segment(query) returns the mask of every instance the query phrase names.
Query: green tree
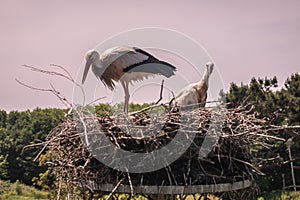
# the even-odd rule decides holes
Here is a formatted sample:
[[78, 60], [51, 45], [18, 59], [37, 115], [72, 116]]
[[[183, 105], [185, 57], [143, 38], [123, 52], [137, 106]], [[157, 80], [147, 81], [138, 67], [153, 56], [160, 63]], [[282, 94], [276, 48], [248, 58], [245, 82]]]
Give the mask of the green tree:
[[5, 156], [1, 155], [0, 156], [0, 179], [5, 180], [9, 178], [8, 173], [8, 167], [9, 167], [7, 159], [8, 155]]
[[10, 140], [8, 132], [6, 128], [4, 128], [0, 127], [0, 179], [5, 179], [3, 180], [9, 179], [9, 165], [8, 158], [10, 150], [12, 146], [11, 140]]
[[[266, 119], [271, 120], [277, 120], [281, 121], [279, 112], [280, 108], [277, 104], [278, 100], [278, 92], [275, 90], [278, 86], [277, 77], [270, 78], [272, 79], [267, 78], [263, 79], [259, 78], [252, 78], [250, 84], [248, 85], [241, 84], [241, 86], [238, 86], [234, 83], [231, 84], [228, 94], [226, 94], [226, 101], [230, 103], [229, 107], [233, 108], [244, 104], [249, 108], [253, 106], [252, 113], [256, 113], [257, 117]], [[271, 121], [273, 124], [278, 122]]]
[[[240, 84], [242, 86], [238, 86], [232, 82], [229, 92], [225, 95], [227, 102], [230, 102], [229, 107], [233, 108], [244, 104], [249, 110], [252, 106], [252, 112], [259, 118], [264, 119], [270, 124], [277, 125], [299, 125], [300, 118], [299, 113], [300, 97], [299, 93], [300, 89], [300, 81], [299, 74], [294, 74], [286, 80], [285, 85], [281, 90], [277, 90], [277, 77], [264, 79], [258, 78], [259, 79], [253, 78], [249, 85]], [[254, 156], [263, 160], [267, 158], [273, 158], [263, 166], [262, 171], [267, 175], [260, 177], [259, 181], [258, 181], [262, 189], [269, 191], [275, 189], [282, 189], [282, 174], [285, 174], [286, 180], [287, 185], [291, 184], [291, 178], [286, 145], [285, 143], [276, 141], [271, 142], [267, 141], [270, 145], [268, 149], [258, 145], [253, 146], [254, 150]], [[299, 139], [294, 138], [293, 142], [292, 151], [295, 158], [300, 158]], [[286, 139], [293, 137], [288, 131], [273, 131], [272, 135]], [[299, 159], [295, 159], [295, 165], [300, 166]], [[300, 183], [300, 177], [297, 176], [298, 183]]]
[[5, 159], [5, 166], [8, 165], [7, 174], [10, 181], [15, 182], [17, 179], [26, 184], [32, 184], [32, 179], [39, 176], [39, 175], [47, 170], [47, 166], [39, 166], [37, 162], [32, 162], [39, 151], [40, 151], [41, 147], [23, 148], [28, 145], [43, 142], [50, 131], [62, 121], [65, 111], [60, 109], [40, 109], [38, 108], [32, 111], [27, 110], [23, 112], [13, 111], [6, 115], [0, 112], [0, 116], [6, 116], [6, 118], [0, 118], [0, 121], [5, 122], [4, 128], [0, 128], [0, 153]]
[[297, 73], [290, 76], [286, 81], [284, 86], [285, 86], [282, 91], [281, 99], [284, 104], [285, 108], [285, 114], [287, 118], [287, 123], [291, 125], [299, 125], [300, 119], [300, 75]]
[[6, 111], [0, 110], [0, 128], [6, 128], [6, 123], [7, 115]]

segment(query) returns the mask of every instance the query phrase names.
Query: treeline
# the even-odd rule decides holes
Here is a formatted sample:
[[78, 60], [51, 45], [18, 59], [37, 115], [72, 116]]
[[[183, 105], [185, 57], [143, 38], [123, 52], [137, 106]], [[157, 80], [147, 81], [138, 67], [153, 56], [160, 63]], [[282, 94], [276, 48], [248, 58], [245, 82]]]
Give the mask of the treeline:
[[65, 111], [60, 109], [42, 109], [38, 108], [32, 111], [27, 110], [23, 112], [13, 111], [8, 113], [4, 111], [0, 111], [0, 179], [9, 180], [12, 182], [19, 180], [25, 184], [32, 185], [32, 181], [34, 177], [38, 177], [42, 173], [46, 171], [46, 166], [39, 166], [37, 162], [33, 162], [34, 159], [41, 147], [24, 148], [25, 146], [38, 143], [43, 142], [50, 131], [63, 120]]
[[[26, 111], [22, 112], [14, 111], [8, 113], [4, 111], [0, 111], [0, 179], [14, 181], [18, 180], [26, 184], [31, 185], [37, 180], [41, 180], [41, 176], [50, 179], [46, 166], [39, 166], [39, 162], [33, 162], [33, 160], [42, 147], [23, 148], [28, 145], [38, 143], [44, 141], [48, 133], [63, 120], [66, 110], [58, 109], [38, 109], [31, 111]], [[251, 111], [259, 118], [268, 120], [270, 124], [279, 125], [299, 125], [300, 117], [300, 74], [293, 74], [287, 79], [283, 88], [278, 90], [278, 83], [276, 77], [272, 78], [253, 78], [249, 84], [245, 84], [239, 85], [232, 83], [228, 92], [223, 94], [228, 102], [228, 107], [236, 107], [242, 105], [246, 105], [249, 109], [253, 107]], [[258, 183], [263, 191], [268, 191], [276, 189], [282, 189], [284, 177], [286, 187], [292, 184], [290, 161], [286, 143], [278, 141], [275, 141], [267, 147], [262, 144], [254, 144], [251, 146], [253, 154], [253, 158], [258, 159], [255, 162], [261, 163], [260, 170], [267, 175], [258, 177]], [[300, 185], [300, 132], [285, 130], [285, 131], [273, 131], [274, 136], [287, 139], [292, 138], [292, 150], [293, 162], [295, 166], [295, 172], [296, 182]], [[100, 104], [95, 108], [98, 115], [112, 114], [112, 108], [106, 104]], [[148, 105], [130, 104], [130, 110], [138, 110]], [[47, 183], [50, 186], [54, 182], [48, 180]]]
[[[248, 114], [255, 114], [257, 118], [263, 119], [269, 122], [269, 124], [281, 126], [286, 125], [292, 126], [295, 125], [300, 125], [300, 75], [297, 73], [292, 75], [286, 80], [283, 88], [277, 89], [278, 85], [277, 78], [253, 78], [249, 84], [245, 85], [238, 85], [232, 83], [228, 92], [225, 96], [229, 107], [236, 107], [240, 105], [245, 105], [253, 110]], [[293, 185], [292, 179], [289, 154], [287, 146], [287, 142], [272, 140], [272, 142], [266, 140], [266, 143], [256, 144], [252, 144], [251, 147], [252, 153], [256, 163], [259, 163], [258, 167], [266, 175], [258, 177], [257, 181], [262, 191], [269, 191], [279, 189]], [[287, 129], [285, 130], [274, 130], [271, 134], [277, 137], [283, 138], [291, 142], [291, 148], [292, 160], [294, 165], [296, 184], [300, 185], [300, 128], [298, 131]], [[291, 187], [284, 189], [292, 189]]]
[[[0, 180], [7, 180], [14, 182], [18, 180], [28, 185], [41, 186], [45, 188], [51, 188], [51, 184], [53, 184], [54, 178], [49, 175], [46, 165], [40, 165], [40, 162], [44, 164], [47, 160], [47, 156], [43, 156], [35, 162], [33, 161], [41, 149], [41, 146], [33, 146], [36, 144], [44, 142], [49, 132], [60, 123], [64, 120], [67, 110], [61, 109], [42, 109], [38, 108], [31, 111], [27, 110], [22, 112], [14, 111], [7, 113], [6, 111], [0, 110]], [[113, 108], [107, 104], [100, 104], [95, 107], [96, 114], [100, 116], [113, 114]], [[129, 104], [129, 111], [137, 111], [152, 104]], [[117, 109], [121, 110], [123, 105], [119, 105]], [[52, 179], [50, 180], [44, 180], [46, 179]]]

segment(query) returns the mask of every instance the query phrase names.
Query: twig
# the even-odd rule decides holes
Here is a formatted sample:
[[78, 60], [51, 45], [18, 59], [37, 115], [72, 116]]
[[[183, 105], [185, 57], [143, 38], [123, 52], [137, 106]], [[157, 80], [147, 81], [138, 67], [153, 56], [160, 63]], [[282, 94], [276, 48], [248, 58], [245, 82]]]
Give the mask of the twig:
[[130, 200], [132, 198], [134, 194], [133, 187], [130, 175], [127, 171], [127, 174], [128, 180], [130, 187]]
[[165, 105], [163, 104], [154, 104], [156, 105], [152, 105], [142, 109], [141, 110], [129, 113], [129, 115], [134, 115], [145, 112], [145, 111], [155, 108]]
[[60, 200], [61, 191], [62, 187], [62, 177], [59, 177], [59, 184], [57, 194], [57, 200]]
[[167, 174], [169, 181], [169, 185], [173, 185], [171, 184], [173, 183], [171, 178], [170, 173], [166, 167], [165, 170]]
[[75, 82], [73, 78], [69, 72], [63, 67], [59, 65], [54, 64], [50, 64], [50, 66], [58, 67], [59, 68], [63, 70], [68, 76], [69, 80], [72, 80], [70, 81]]
[[259, 136], [260, 137], [271, 138], [272, 139], [281, 141], [285, 142], [286, 140], [283, 138], [281, 138], [274, 136], [263, 134], [251, 132], [248, 134], [255, 136], [255, 137]]
[[[23, 65], [23, 66], [32, 70], [33, 71], [38, 72], [44, 74], [55, 76], [61, 77], [65, 79], [70, 81], [78, 87], [79, 87], [82, 93], [83, 97], [83, 105], [85, 105], [85, 96], [86, 96], [83, 88], [81, 84], [79, 84], [74, 80], [69, 72], [63, 67], [59, 65], [51, 64], [50, 66], [58, 67], [59, 69], [63, 70], [66, 74], [66, 75], [62, 73], [53, 71], [45, 70], [35, 67], [28, 65]], [[33, 87], [32, 88], [38, 89], [40, 88]], [[42, 91], [43, 91], [43, 89], [39, 90]]]
[[48, 89], [44, 88], [39, 88], [31, 86], [22, 82], [17, 79], [15, 79], [17, 83], [18, 82], [21, 85], [34, 90], [45, 92], [50, 92], [56, 96], [65, 106], [69, 107], [73, 106], [72, 105], [65, 97], [61, 95], [61, 93], [56, 90], [55, 89], [51, 84], [51, 89], [47, 88]]
[[158, 100], [155, 104], [157, 104], [162, 100], [162, 96], [163, 90], [164, 80], [162, 80], [160, 91], [160, 96]]
[[107, 98], [105, 95], [104, 97], [100, 97], [88, 103], [86, 106], [89, 106], [96, 102], [105, 98]]
[[273, 131], [277, 130], [281, 130], [294, 129], [300, 129], [300, 125], [296, 125], [290, 126], [286, 125], [280, 126], [271, 125], [271, 127], [274, 129], [268, 129]]
[[28, 65], [23, 65], [23, 66], [32, 70], [33, 71], [42, 73], [50, 75], [62, 77], [71, 81], [73, 81], [71, 78], [61, 73], [53, 71], [46, 70], [40, 69], [39, 68]]
[[125, 177], [123, 177], [116, 185], [111, 192], [107, 197], [106, 200], [109, 200], [110, 198], [113, 194], [118, 188], [123, 181]]
[[292, 157], [291, 146], [293, 142], [292, 138], [288, 139], [287, 143], [286, 143], [289, 155], [290, 162], [291, 172], [293, 185], [294, 187], [293, 186], [294, 191], [297, 191], [296, 186], [295, 176], [294, 171], [293, 160], [292, 162], [293, 158]]

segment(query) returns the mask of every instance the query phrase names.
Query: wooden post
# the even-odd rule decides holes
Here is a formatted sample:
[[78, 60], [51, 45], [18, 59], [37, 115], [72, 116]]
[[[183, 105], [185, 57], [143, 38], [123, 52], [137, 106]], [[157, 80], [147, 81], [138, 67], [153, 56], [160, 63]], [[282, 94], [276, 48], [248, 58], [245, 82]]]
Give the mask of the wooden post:
[[284, 191], [286, 186], [285, 181], [285, 174], [281, 174], [282, 176], [283, 186], [282, 188]]
[[288, 150], [290, 162], [291, 170], [292, 179], [293, 183], [293, 188], [295, 192], [296, 190], [296, 185], [294, 173], [294, 169], [292, 157], [291, 148], [292, 142], [293, 144], [292, 138], [290, 138], [286, 143]]

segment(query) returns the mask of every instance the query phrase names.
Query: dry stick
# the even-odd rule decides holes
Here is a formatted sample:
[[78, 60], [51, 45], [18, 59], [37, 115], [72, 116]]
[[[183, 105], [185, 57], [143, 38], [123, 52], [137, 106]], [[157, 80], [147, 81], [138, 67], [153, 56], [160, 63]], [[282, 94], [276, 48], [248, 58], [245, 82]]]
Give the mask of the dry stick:
[[143, 176], [142, 174], [140, 182], [140, 186], [144, 185], [143, 184]]
[[107, 98], [105, 95], [104, 97], [100, 97], [92, 101], [85, 106], [89, 106], [94, 103], [105, 98]]
[[[247, 133], [254, 136], [258, 136], [262, 137], [269, 138], [281, 141], [285, 142], [286, 140], [283, 138], [281, 138], [274, 136], [262, 134], [253, 132], [249, 132], [251, 133]], [[245, 134], [247, 134], [246, 132]]]
[[59, 68], [63, 70], [67, 75], [57, 72], [53, 71], [45, 70], [35, 67], [28, 65], [23, 65], [23, 66], [32, 70], [33, 71], [46, 74], [48, 75], [57, 76], [64, 78], [70, 81], [76, 85], [78, 87], [79, 87], [82, 93], [83, 97], [83, 105], [85, 105], [85, 93], [81, 84], [79, 84], [73, 79], [71, 75], [64, 67], [57, 65], [52, 64], [49, 66], [54, 66]]
[[34, 159], [33, 161], [35, 162], [40, 156], [42, 153], [46, 148], [50, 142], [49, 140], [48, 144], [47, 142], [42, 149]]
[[89, 146], [89, 142], [87, 134], [87, 127], [85, 122], [84, 121], [83, 116], [82, 118], [81, 113], [77, 112], [77, 113], [82, 124], [84, 128], [84, 131], [85, 141], [87, 145], [88, 146]]
[[[165, 107], [166, 106], [170, 104], [166, 104], [162, 103], [163, 104], [157, 104], [149, 106], [138, 111], [133, 112], [129, 113], [129, 115], [133, 115], [141, 113], [154, 108], [161, 106]], [[186, 107], [199, 105], [199, 103], [194, 104], [186, 105], [180, 106], [184, 108]], [[214, 101], [206, 101], [206, 103], [208, 103], [221, 102], [218, 100]], [[209, 108], [215, 108], [213, 107], [206, 107]]]
[[164, 80], [162, 80], [160, 91], [160, 97], [156, 103], [154, 104], [158, 104], [162, 99], [162, 95], [163, 91]]
[[292, 158], [291, 147], [293, 140], [292, 142], [292, 138], [290, 138], [289, 140], [288, 138], [287, 145], [286, 143], [288, 149], [289, 157], [290, 161], [291, 161], [290, 163], [291, 171], [293, 186], [294, 191], [298, 190], [296, 189], [296, 185], [294, 171], [293, 163]]
[[57, 196], [57, 200], [61, 199], [60, 198], [61, 191], [62, 185], [62, 175], [59, 179], [59, 184]]
[[290, 185], [292, 186], [286, 186], [285, 189], [292, 188], [294, 188], [296, 186], [297, 187], [295, 188], [300, 188], [300, 185], [297, 185], [293, 186], [295, 185]]
[[166, 166], [169, 168], [170, 172], [175, 183], [175, 185], [179, 185], [178, 184], [174, 175], [172, 169], [170, 165]]
[[171, 177], [167, 168], [165, 168], [165, 170], [167, 173], [167, 174], [169, 181], [169, 185], [172, 185], [172, 181]]
[[71, 108], [72, 107], [72, 103], [69, 102], [66, 98], [66, 97], [56, 90], [54, 86], [50, 83], [50, 86], [54, 92], [53, 94], [58, 97], [58, 98], [63, 100], [63, 101], [68, 103], [68, 106], [66, 103], [65, 106]]
[[130, 200], [132, 198], [134, 193], [133, 188], [132, 182], [131, 179], [130, 175], [127, 171], [128, 180], [130, 187]]
[[50, 64], [50, 66], [58, 67], [59, 68], [63, 70], [68, 76], [71, 81], [74, 82], [74, 80], [70, 73], [63, 67], [59, 65], [54, 64]]
[[[85, 99], [85, 94], [82, 87], [77, 83], [74, 80], [68, 71], [64, 68], [60, 66], [56, 65], [51, 65], [58, 67], [64, 71], [68, 75], [65, 75], [61, 73], [53, 71], [43, 70], [36, 67], [31, 66], [27, 65], [24, 65], [24, 67], [28, 68], [36, 72], [44, 73], [44, 74], [57, 76], [62, 77], [70, 81], [79, 87], [80, 87], [81, 90], [83, 94], [83, 98]], [[72, 107], [72, 105], [61, 93], [56, 90], [52, 84], [50, 84], [50, 85], [52, 89], [43, 89], [31, 86], [28, 85], [16, 79], [17, 82], [22, 85], [29, 88], [40, 91], [46, 91], [51, 92], [57, 97], [58, 97], [61, 102], [67, 107]]]
[[32, 147], [41, 146], [45, 144], [49, 143], [49, 141], [44, 141], [46, 142], [42, 142], [28, 145], [24, 146], [23, 149], [31, 148]]
[[48, 141], [36, 144], [26, 145], [28, 146], [23, 147], [23, 149], [29, 148], [32, 147], [44, 145], [43, 148], [42, 148], [34, 159], [33, 161], [35, 162], [40, 156], [43, 152], [48, 146], [48, 145], [56, 139], [55, 135], [54, 137], [53, 137], [49, 140]]
[[[300, 160], [300, 157], [296, 157], [298, 158], [294, 158], [291, 160], [284, 161], [283, 164], [287, 164], [291, 162], [294, 162]], [[300, 166], [294, 166], [294, 169], [300, 169]]]
[[117, 189], [123, 181], [125, 178], [124, 176], [116, 185], [106, 199], [106, 200], [110, 200], [109, 199]]
[[[187, 186], [188, 184], [188, 178], [190, 174], [191, 162], [190, 158], [188, 161], [188, 167], [185, 181], [186, 183]], [[185, 174], [184, 173], [184, 175], [185, 175]]]
[[285, 174], [281, 174], [282, 176], [282, 185], [283, 185], [282, 189], [285, 190]]
[[288, 126], [287, 125], [279, 126], [272, 125], [271, 127], [275, 128], [273, 129], [269, 129], [272, 130], [277, 130], [292, 129], [300, 129], [300, 125]]
[[53, 71], [46, 70], [40, 69], [39, 68], [28, 65], [23, 65], [23, 66], [32, 70], [33, 71], [42, 73], [50, 75], [59, 76], [67, 79], [71, 81], [73, 80], [71, 79], [67, 76], [61, 73]]
[[273, 128], [267, 130], [270, 131], [285, 130], [290, 130], [291, 132], [288, 131], [287, 134], [289, 134], [289, 135], [298, 139], [300, 139], [300, 134], [295, 131], [295, 129], [298, 130], [296, 129], [300, 129], [300, 125], [288, 126], [287, 125], [281, 126], [276, 126], [272, 125], [271, 127]]
[[61, 93], [56, 90], [52, 88], [51, 89], [39, 88], [31, 86], [22, 82], [17, 79], [15, 79], [18, 83], [28, 88], [39, 91], [46, 92], [50, 92], [56, 96], [65, 106], [69, 107], [73, 106], [72, 105], [66, 98], [61, 95]]
[[[231, 159], [242, 163], [246, 165], [251, 167], [253, 169], [260, 175], [266, 175], [258, 169], [253, 165], [250, 163], [246, 161], [240, 160], [242, 159], [235, 158], [231, 158]], [[226, 156], [218, 155], [221, 157], [228, 158], [228, 156]]]
[[151, 109], [164, 105], [165, 104], [154, 104], [156, 105], [152, 105], [142, 109], [141, 110], [129, 113], [129, 115], [133, 115], [144, 112]]

